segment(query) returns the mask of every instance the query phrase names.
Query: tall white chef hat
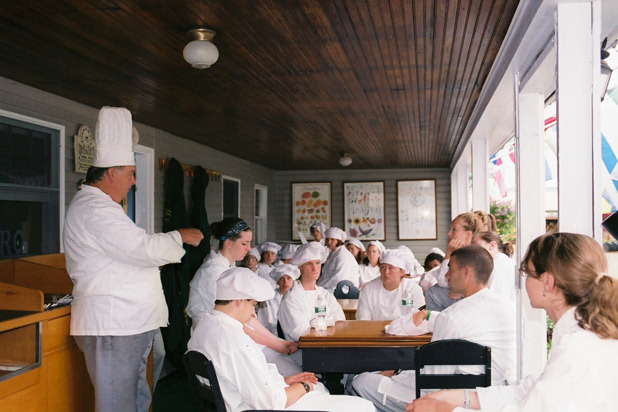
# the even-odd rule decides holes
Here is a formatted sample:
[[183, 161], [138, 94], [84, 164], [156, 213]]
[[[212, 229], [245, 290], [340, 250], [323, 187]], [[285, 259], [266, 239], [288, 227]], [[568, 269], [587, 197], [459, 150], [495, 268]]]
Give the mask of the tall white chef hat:
[[270, 271], [269, 276], [277, 282], [283, 275], [287, 275], [291, 277], [294, 281], [300, 277], [300, 271], [297, 266], [290, 264], [282, 264], [277, 266]]
[[104, 106], [99, 112], [95, 130], [95, 134], [96, 146], [94, 154], [93, 166], [103, 168], [117, 166], [135, 165], [135, 160], [133, 150], [133, 143], [132, 120], [130, 111], [125, 108], [110, 107]]
[[266, 301], [274, 297], [274, 289], [268, 281], [260, 277], [248, 268], [240, 267], [233, 267], [223, 272], [217, 281], [216, 286], [216, 300], [232, 300], [253, 299], [259, 302]]
[[336, 227], [331, 227], [325, 231], [325, 238], [332, 238], [340, 240], [343, 242], [345, 242], [347, 236], [345, 232], [342, 230]]
[[380, 254], [384, 253], [385, 249], [385, 246], [378, 240], [374, 240], [369, 242], [367, 247], [374, 245], [380, 252]]
[[317, 242], [313, 241], [302, 245], [298, 248], [292, 257], [291, 262], [292, 265], [299, 266], [309, 261], [316, 260], [320, 260], [320, 262], [323, 262], [324, 246]]
[[276, 243], [272, 242], [266, 242], [261, 245], [259, 249], [261, 253], [265, 252], [266, 251], [271, 251], [275, 253], [279, 253], [278, 252], [281, 248], [281, 246]]
[[382, 264], [389, 264], [396, 267], [403, 269], [406, 274], [410, 273], [413, 267], [413, 265], [410, 259], [408, 254], [404, 251], [399, 249], [387, 249], [382, 254], [380, 260]]
[[298, 249], [299, 245], [290, 243], [285, 243], [287, 244], [283, 245], [280, 251], [280, 255], [281, 259], [291, 259], [292, 257], [296, 251]]
[[365, 251], [365, 247], [359, 239], [355, 237], [350, 237], [346, 242], [346, 244], [350, 244], [354, 245], [360, 249], [360, 250]]

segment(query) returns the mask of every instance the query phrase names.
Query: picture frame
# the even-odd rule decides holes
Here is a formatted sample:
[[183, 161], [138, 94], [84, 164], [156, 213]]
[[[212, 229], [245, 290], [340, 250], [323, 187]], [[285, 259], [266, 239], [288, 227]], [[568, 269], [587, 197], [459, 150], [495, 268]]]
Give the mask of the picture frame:
[[292, 226], [292, 239], [297, 240], [301, 239], [301, 233], [307, 240], [313, 240], [310, 230], [311, 225], [317, 221], [322, 221], [328, 229], [331, 225], [331, 182], [302, 182], [291, 184]]
[[398, 228], [398, 240], [433, 240], [437, 239], [437, 218], [436, 183], [435, 179], [428, 180], [401, 180], [397, 181], [397, 206]]
[[348, 236], [357, 238], [362, 241], [379, 240], [385, 240], [385, 218], [384, 185], [384, 181], [375, 181], [371, 182], [343, 182], [344, 204], [344, 229]]

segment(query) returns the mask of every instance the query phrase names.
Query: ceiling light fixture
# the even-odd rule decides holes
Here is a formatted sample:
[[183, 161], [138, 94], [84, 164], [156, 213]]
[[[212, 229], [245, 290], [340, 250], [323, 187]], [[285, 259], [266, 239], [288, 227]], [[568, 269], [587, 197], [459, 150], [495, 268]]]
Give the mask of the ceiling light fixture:
[[218, 60], [219, 52], [216, 46], [211, 42], [216, 33], [211, 30], [203, 28], [197, 28], [187, 32], [187, 36], [193, 40], [187, 44], [184, 49], [183, 52], [184, 59], [195, 68], [200, 69], [204, 69], [208, 68]]
[[340, 165], [344, 167], [345, 167], [349, 166], [352, 162], [352, 159], [348, 153], [343, 153], [342, 157], [339, 160]]

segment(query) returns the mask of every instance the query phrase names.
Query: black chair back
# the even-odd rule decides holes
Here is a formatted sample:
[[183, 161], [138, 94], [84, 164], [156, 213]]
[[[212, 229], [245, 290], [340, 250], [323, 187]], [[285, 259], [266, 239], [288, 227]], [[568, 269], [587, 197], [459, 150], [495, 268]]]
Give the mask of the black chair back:
[[[337, 285], [334, 291], [334, 295], [336, 299], [359, 299], [359, 290], [351, 281], [347, 280], [341, 280]], [[344, 288], [345, 285], [348, 288]]]
[[204, 405], [203, 410], [211, 410], [213, 409], [217, 412], [226, 412], [226, 408], [215, 371], [214, 366], [211, 361], [206, 358], [202, 353], [195, 351], [187, 351], [184, 356], [186, 368], [189, 380], [200, 399], [204, 400]]
[[[432, 342], [421, 347], [415, 348], [416, 397], [419, 398], [422, 389], [464, 389], [480, 387], [486, 387], [491, 385], [491, 351], [490, 347], [459, 339], [451, 339]], [[437, 365], [482, 365], [485, 369], [483, 374], [478, 375], [454, 373], [450, 374], [420, 374], [421, 369], [425, 366], [433, 366]]]

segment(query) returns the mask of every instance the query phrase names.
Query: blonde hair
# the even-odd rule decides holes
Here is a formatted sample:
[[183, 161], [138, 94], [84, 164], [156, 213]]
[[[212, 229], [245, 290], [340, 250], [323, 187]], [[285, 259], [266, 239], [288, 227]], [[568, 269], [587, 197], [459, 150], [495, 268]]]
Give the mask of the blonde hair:
[[548, 272], [553, 276], [555, 285], [563, 292], [567, 306], [575, 306], [579, 326], [594, 333], [602, 338], [618, 339], [618, 282], [607, 274], [607, 261], [603, 250], [595, 240], [587, 236], [579, 234], [558, 232], [540, 236], [531, 243], [522, 261], [522, 270], [530, 275], [533, 268], [536, 277], [543, 273]]
[[486, 231], [497, 232], [497, 227], [496, 218], [492, 214], [484, 212], [480, 210], [473, 212], [481, 222], [484, 227], [485, 228], [481, 228], [482, 231]]
[[471, 212], [466, 212], [460, 214], [453, 219], [453, 222], [458, 222], [461, 224], [465, 231], [469, 231], [475, 234], [479, 232], [483, 229], [483, 224], [476, 214]]

